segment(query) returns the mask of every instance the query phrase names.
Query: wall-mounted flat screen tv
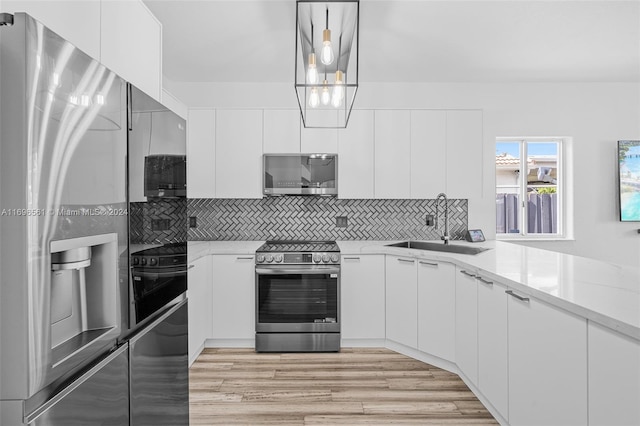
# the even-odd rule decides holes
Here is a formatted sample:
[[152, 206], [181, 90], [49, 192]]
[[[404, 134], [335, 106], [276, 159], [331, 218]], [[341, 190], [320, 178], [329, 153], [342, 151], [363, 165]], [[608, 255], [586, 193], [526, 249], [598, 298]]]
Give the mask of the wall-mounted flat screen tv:
[[620, 207], [620, 221], [640, 221], [640, 141], [623, 140], [618, 142], [619, 181]]

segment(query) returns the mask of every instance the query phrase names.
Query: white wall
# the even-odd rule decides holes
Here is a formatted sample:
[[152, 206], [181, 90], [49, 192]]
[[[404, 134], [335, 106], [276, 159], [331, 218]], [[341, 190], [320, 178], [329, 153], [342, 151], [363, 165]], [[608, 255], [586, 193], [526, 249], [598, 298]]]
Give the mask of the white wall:
[[[618, 218], [616, 174], [617, 170], [616, 141], [620, 139], [640, 139], [640, 83], [557, 83], [553, 84], [515, 83], [504, 84], [444, 83], [407, 84], [401, 83], [360, 83], [354, 108], [422, 108], [449, 109], [478, 108], [484, 111], [484, 141], [483, 154], [484, 172], [483, 189], [484, 197], [469, 199], [469, 227], [482, 228], [491, 239], [495, 231], [495, 202], [494, 198], [495, 166], [495, 138], [509, 136], [564, 136], [573, 138], [574, 222], [575, 241], [527, 242], [528, 245], [635, 266], [640, 265], [640, 223], [619, 223]], [[296, 108], [297, 104], [293, 84], [245, 84], [217, 83], [213, 84], [181, 83], [165, 80], [165, 86], [188, 107], [261, 108]]]

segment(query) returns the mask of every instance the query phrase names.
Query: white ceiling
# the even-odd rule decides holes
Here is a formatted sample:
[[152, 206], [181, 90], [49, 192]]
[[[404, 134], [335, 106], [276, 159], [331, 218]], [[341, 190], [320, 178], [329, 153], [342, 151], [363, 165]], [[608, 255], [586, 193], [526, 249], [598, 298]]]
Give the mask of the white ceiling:
[[[371, 82], [640, 82], [640, 0], [623, 1], [505, 0], [498, 1], [360, 0], [360, 82]], [[296, 0], [196, 0], [143, 0], [163, 25], [163, 66], [165, 76], [174, 81], [199, 82], [294, 82]]]

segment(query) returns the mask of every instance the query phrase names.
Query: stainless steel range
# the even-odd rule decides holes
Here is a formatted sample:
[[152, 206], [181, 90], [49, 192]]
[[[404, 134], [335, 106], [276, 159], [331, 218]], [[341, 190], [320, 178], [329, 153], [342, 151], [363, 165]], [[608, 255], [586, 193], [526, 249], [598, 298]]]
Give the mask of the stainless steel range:
[[268, 241], [256, 251], [256, 352], [334, 352], [340, 350], [340, 254], [338, 245], [333, 241]]

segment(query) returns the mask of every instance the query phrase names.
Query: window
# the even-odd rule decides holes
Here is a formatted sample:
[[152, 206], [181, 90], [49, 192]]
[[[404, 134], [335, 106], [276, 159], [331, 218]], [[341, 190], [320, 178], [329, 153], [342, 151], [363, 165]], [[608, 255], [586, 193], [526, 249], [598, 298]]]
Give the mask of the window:
[[496, 236], [501, 239], [516, 238], [565, 238], [564, 216], [563, 212], [565, 196], [563, 176], [563, 162], [564, 140], [556, 138], [524, 138], [522, 139], [497, 139], [496, 144]]

